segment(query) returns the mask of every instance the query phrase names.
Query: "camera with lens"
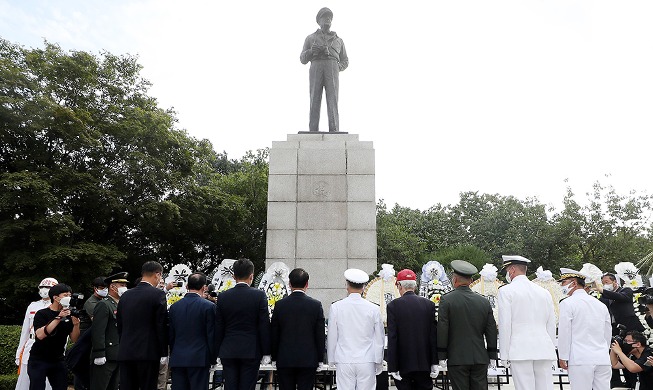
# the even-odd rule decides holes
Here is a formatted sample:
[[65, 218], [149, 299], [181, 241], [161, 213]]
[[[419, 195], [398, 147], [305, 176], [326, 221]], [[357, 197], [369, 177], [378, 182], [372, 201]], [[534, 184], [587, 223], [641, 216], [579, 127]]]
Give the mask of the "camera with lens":
[[84, 309], [83, 311], [84, 301], [84, 294], [80, 293], [71, 293], [70, 307], [71, 315], [76, 317], [82, 319], [83, 317], [88, 315]]
[[627, 330], [626, 326], [625, 326], [621, 324], [617, 324], [618, 334], [612, 337], [611, 344], [615, 342], [621, 347], [623, 348], [624, 341], [625, 335], [626, 337]]

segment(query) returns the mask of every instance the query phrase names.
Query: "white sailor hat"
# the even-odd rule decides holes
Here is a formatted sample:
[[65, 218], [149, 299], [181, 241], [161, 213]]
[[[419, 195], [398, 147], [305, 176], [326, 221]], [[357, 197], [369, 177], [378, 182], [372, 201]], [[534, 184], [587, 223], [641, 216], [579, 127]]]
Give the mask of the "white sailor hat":
[[566, 279], [571, 278], [578, 278], [584, 280], [588, 277], [588, 276], [583, 273], [580, 273], [582, 272], [567, 268], [560, 268], [560, 278], [558, 279], [558, 283]]
[[527, 265], [532, 262], [530, 260], [522, 256], [516, 255], [502, 255], [503, 264], [502, 269], [505, 269], [507, 266], [516, 264]]
[[366, 283], [370, 280], [368, 274], [361, 270], [352, 268], [353, 269], [347, 269], [344, 273], [345, 279], [353, 283], [360, 284]]

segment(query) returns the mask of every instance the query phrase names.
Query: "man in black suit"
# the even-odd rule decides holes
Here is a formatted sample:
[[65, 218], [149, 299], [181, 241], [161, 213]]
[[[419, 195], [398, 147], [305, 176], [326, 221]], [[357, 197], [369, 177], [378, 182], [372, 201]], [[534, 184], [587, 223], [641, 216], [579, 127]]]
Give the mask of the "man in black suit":
[[[613, 336], [619, 334], [619, 330], [616, 325], [622, 325], [626, 327], [625, 331], [630, 331], [634, 330], [642, 332], [645, 331], [643, 325], [635, 313], [633, 303], [633, 291], [628, 287], [620, 287], [617, 282], [615, 274], [607, 273], [602, 276], [601, 282], [596, 282], [595, 284], [598, 291], [601, 295], [600, 299], [608, 308], [611, 315]], [[611, 387], [629, 387], [634, 388], [637, 378], [636, 374], [632, 374], [627, 370], [623, 370], [625, 383], [621, 382], [618, 369], [613, 369], [613, 373], [611, 381]]]
[[276, 303], [271, 322], [272, 334], [272, 360], [276, 362], [278, 381], [281, 390], [312, 390], [317, 367], [323, 362], [325, 349], [325, 321], [321, 302], [306, 295], [306, 291], [308, 287], [309, 275], [305, 270], [298, 268], [291, 271], [289, 275], [289, 280], [292, 293]]
[[415, 294], [416, 282], [416, 275], [412, 270], [404, 269], [398, 273], [396, 285], [399, 290], [401, 297], [390, 302], [387, 307], [388, 340], [387, 355], [388, 371], [395, 379], [395, 384], [398, 390], [406, 390], [419, 389], [430, 390], [433, 386], [430, 374], [432, 372], [437, 375], [437, 364], [438, 360], [436, 346], [437, 337], [436, 310], [435, 304], [429, 300]]
[[118, 304], [116, 317], [118, 332], [120, 336], [120, 346], [118, 354], [120, 377], [120, 390], [126, 390], [138, 389], [145, 390], [156, 390], [159, 367], [160, 362], [167, 359], [167, 310], [165, 293], [156, 288], [162, 277], [163, 267], [157, 262], [149, 261], [143, 264], [141, 282], [133, 288], [127, 291], [122, 295]]
[[267, 364], [271, 363], [270, 354], [271, 343], [270, 336], [270, 324], [267, 303], [267, 297], [263, 291], [250, 287], [253, 280], [254, 270], [253, 263], [247, 259], [238, 259], [233, 266], [234, 278], [237, 282], [236, 286], [219, 294], [216, 307], [216, 346], [223, 368], [223, 373], [226, 390], [254, 390], [257, 381], [259, 364]]
[[216, 362], [217, 356], [215, 348], [215, 305], [204, 298], [207, 287], [207, 277], [201, 273], [193, 273], [188, 278], [187, 286], [188, 292], [183, 298], [171, 306], [169, 311], [170, 325], [169, 333], [170, 357], [169, 365], [172, 373], [172, 390], [181, 390], [202, 389], [207, 387], [209, 381], [210, 365]]

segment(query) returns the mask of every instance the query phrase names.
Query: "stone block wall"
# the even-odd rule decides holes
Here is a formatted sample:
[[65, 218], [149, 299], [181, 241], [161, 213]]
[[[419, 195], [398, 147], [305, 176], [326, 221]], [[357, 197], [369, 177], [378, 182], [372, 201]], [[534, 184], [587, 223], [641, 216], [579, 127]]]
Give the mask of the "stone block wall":
[[322, 301], [326, 314], [332, 302], [346, 296], [343, 272], [348, 268], [359, 268], [370, 274], [377, 269], [376, 248], [375, 158], [372, 141], [359, 141], [357, 134], [341, 134], [317, 133], [313, 134], [289, 134], [286, 141], [273, 142], [270, 150], [266, 258], [266, 268], [273, 262], [282, 261], [292, 269], [298, 267], [304, 268], [310, 274], [309, 295]]

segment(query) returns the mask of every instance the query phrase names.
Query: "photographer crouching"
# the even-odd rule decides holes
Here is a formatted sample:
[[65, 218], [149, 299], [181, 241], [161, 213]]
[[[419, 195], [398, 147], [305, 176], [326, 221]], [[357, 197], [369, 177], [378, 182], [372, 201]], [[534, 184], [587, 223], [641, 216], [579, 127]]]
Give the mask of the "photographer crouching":
[[635, 331], [628, 331], [625, 336], [622, 343], [617, 340], [612, 342], [610, 354], [611, 364], [614, 369], [625, 369], [634, 374], [638, 374], [640, 385], [639, 390], [653, 390], [653, 367], [650, 365], [653, 364], [653, 352], [647, 345], [646, 338], [641, 332]]
[[67, 390], [67, 369], [63, 361], [64, 353], [68, 337], [75, 343], [78, 339], [80, 332], [79, 326], [80, 322], [77, 317], [71, 316], [70, 303], [72, 290], [68, 285], [60, 283], [50, 288], [49, 295], [51, 302], [50, 306], [40, 310], [35, 314], [33, 324], [36, 338], [32, 348], [28, 364], [28, 374], [30, 378], [30, 390], [44, 390], [47, 377], [53, 390]]

